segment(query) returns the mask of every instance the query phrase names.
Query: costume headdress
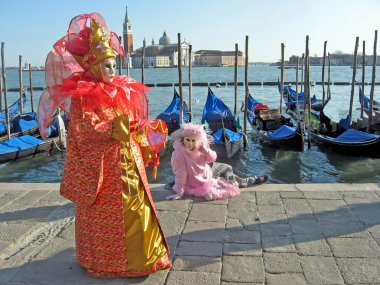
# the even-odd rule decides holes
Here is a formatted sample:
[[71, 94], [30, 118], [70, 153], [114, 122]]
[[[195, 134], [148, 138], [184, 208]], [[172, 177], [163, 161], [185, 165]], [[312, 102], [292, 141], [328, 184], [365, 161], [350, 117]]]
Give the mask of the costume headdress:
[[[101, 80], [100, 62], [107, 58], [114, 57], [118, 54], [125, 56], [124, 51], [119, 38], [116, 34], [109, 30], [104, 18], [98, 13], [91, 13], [77, 16], [72, 19], [69, 25], [66, 35], [57, 41], [54, 45], [54, 49], [48, 54], [45, 65], [45, 75], [47, 88], [40, 97], [38, 116], [38, 120], [42, 137], [45, 138], [45, 131], [56, 108], [60, 107], [67, 113], [70, 109], [71, 98], [98, 86], [98, 96], [102, 92], [109, 94], [116, 94], [113, 92], [117, 89], [119, 95], [110, 99], [117, 104], [122, 105], [122, 109], [132, 107], [141, 119], [148, 119], [148, 102], [145, 93], [148, 89], [140, 83], [126, 76], [116, 76], [112, 83], [104, 84]], [[91, 92], [93, 99], [88, 98], [89, 106], [100, 104], [96, 92]], [[119, 96], [122, 92], [124, 96]], [[104, 100], [110, 100], [105, 97]], [[97, 79], [99, 83], [95, 82]]]
[[190, 123], [186, 123], [181, 126], [182, 127], [171, 134], [171, 139], [175, 140], [176, 142], [180, 142], [180, 140], [182, 144], [182, 139], [185, 137], [195, 137], [197, 141], [197, 145], [198, 147], [203, 144], [204, 147], [208, 148], [211, 142], [213, 141], [211, 136], [206, 132], [203, 125], [196, 124]]
[[[67, 36], [64, 39], [66, 48], [78, 63], [85, 71], [89, 70], [93, 66], [107, 58], [114, 57], [116, 56], [115, 51], [124, 57], [124, 49], [122, 48], [117, 35], [109, 30], [102, 16], [96, 13], [86, 14], [78, 16], [72, 19], [69, 27]], [[90, 20], [90, 27], [87, 26], [87, 21]]]

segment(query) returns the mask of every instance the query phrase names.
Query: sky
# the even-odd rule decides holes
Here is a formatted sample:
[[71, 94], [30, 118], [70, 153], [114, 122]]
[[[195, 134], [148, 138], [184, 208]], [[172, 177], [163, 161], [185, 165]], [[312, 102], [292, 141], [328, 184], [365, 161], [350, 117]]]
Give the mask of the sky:
[[110, 29], [119, 35], [122, 35], [126, 6], [128, 7], [128, 15], [131, 22], [135, 49], [142, 46], [144, 38], [149, 45], [154, 40], [156, 44], [165, 30], [172, 43], [177, 43], [178, 32], [181, 34], [181, 39], [192, 44], [193, 51], [204, 49], [215, 49], [234, 52], [236, 42], [240, 51], [245, 51], [245, 40], [248, 35], [248, 54], [249, 62], [275, 62], [281, 58], [281, 43], [285, 43], [285, 60], [292, 55], [301, 56], [305, 49], [305, 39], [308, 34], [310, 55], [323, 56], [324, 41], [327, 41], [327, 52], [333, 53], [339, 51], [353, 54], [356, 36], [360, 39], [359, 51], [362, 51], [362, 42], [366, 40], [366, 54], [372, 54], [375, 30], [380, 28], [380, 0], [224, 0], [194, 0], [188, 1], [176, 0], [75, 0], [0, 0], [0, 41], [5, 43], [5, 66], [18, 66], [19, 55], [23, 55], [23, 65], [26, 61], [33, 66], [44, 65], [46, 56], [56, 41], [66, 33], [70, 20], [79, 14], [97, 12], [103, 15]]

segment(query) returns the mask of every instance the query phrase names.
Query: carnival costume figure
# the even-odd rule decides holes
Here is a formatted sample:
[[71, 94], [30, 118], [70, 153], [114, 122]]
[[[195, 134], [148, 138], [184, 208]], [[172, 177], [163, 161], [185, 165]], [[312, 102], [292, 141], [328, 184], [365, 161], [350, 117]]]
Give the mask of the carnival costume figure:
[[78, 15], [71, 20], [66, 36], [57, 41], [53, 49], [47, 56], [45, 71], [48, 89], [41, 96], [38, 113], [41, 136], [44, 136], [51, 117], [58, 106], [69, 114], [66, 159], [60, 189], [61, 194], [76, 204], [75, 225], [76, 253], [78, 261], [86, 269], [89, 275], [101, 277], [123, 277], [147, 275], [159, 270], [170, 268], [171, 264], [168, 257], [169, 248], [157, 217], [155, 206], [150, 192], [145, 167], [148, 163], [156, 168], [158, 163], [157, 153], [166, 140], [167, 130], [166, 124], [159, 120], [148, 121], [148, 101], [146, 95], [147, 87], [126, 76], [115, 76], [116, 54], [125, 55], [117, 35], [109, 30], [102, 16], [96, 13]]
[[216, 152], [210, 149], [210, 138], [204, 129], [202, 125], [188, 123], [183, 125], [180, 129], [172, 133], [170, 138], [174, 140], [173, 146], [174, 148], [171, 159], [171, 163], [175, 179], [173, 189], [177, 194], [166, 197], [169, 199], [180, 199], [183, 195], [187, 195], [204, 198], [206, 201], [221, 199], [236, 196], [240, 194], [238, 185], [229, 184], [224, 178], [213, 176], [212, 170], [209, 164], [215, 161], [217, 157]]

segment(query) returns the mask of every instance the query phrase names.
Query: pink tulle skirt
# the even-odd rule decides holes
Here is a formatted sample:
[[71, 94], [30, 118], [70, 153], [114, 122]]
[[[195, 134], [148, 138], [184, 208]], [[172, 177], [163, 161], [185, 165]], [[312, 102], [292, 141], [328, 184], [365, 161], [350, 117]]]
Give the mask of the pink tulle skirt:
[[213, 178], [208, 181], [197, 187], [186, 187], [184, 194], [187, 195], [204, 198], [205, 196], [210, 195], [212, 196], [212, 200], [219, 200], [240, 195], [240, 191], [237, 185], [230, 184], [224, 179], [220, 177], [217, 178]]

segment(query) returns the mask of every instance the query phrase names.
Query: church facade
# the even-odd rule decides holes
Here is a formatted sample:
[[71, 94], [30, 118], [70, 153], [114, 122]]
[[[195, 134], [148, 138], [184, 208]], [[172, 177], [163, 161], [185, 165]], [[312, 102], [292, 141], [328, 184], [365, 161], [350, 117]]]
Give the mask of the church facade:
[[[170, 39], [164, 30], [163, 36], [159, 40], [158, 44], [155, 44], [154, 40], [152, 40], [151, 45], [145, 46], [144, 55], [144, 67], [173, 67], [178, 66], [178, 43], [174, 43], [172, 44]], [[184, 41], [181, 44], [182, 62], [182, 66], [189, 66], [189, 62], [194, 62], [194, 53], [190, 54], [189, 50], [190, 44]], [[139, 47], [141, 48], [136, 49], [132, 55], [132, 63], [133, 67], [141, 67], [142, 61], [143, 51], [144, 47]]]

